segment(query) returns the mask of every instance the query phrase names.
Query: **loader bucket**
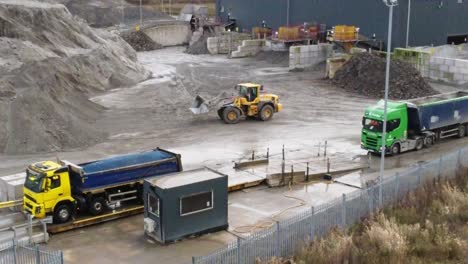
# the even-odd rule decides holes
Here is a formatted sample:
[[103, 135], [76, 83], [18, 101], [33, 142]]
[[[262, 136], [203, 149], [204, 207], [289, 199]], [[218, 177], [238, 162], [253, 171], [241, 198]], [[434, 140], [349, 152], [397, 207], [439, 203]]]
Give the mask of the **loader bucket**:
[[198, 95], [197, 95], [194, 100], [190, 109], [194, 114], [202, 114], [207, 113], [209, 112], [209, 108], [208, 105], [204, 99]]

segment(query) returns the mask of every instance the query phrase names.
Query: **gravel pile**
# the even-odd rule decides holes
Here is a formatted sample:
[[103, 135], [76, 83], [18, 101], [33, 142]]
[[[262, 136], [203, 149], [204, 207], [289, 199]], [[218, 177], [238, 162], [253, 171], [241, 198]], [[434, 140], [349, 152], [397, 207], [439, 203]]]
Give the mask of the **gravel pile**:
[[149, 51], [159, 49], [164, 47], [158, 43], [154, 42], [151, 38], [141, 31], [132, 31], [130, 32], [126, 32], [121, 35], [121, 37], [137, 51]]
[[194, 55], [207, 54], [209, 54], [209, 51], [207, 47], [207, 40], [211, 35], [206, 33], [203, 35], [196, 41], [191, 45], [187, 47], [186, 53]]
[[[336, 85], [350, 92], [373, 98], [384, 98], [386, 59], [375, 54], [365, 53], [361, 53], [355, 55], [338, 70], [332, 82]], [[408, 99], [432, 95], [437, 93], [423, 78], [418, 71], [411, 65], [405, 62], [398, 60], [392, 60], [390, 71], [390, 79], [389, 98], [394, 99]]]
[[95, 124], [104, 108], [88, 99], [91, 95], [118, 87], [128, 87], [148, 78], [150, 74], [137, 60], [136, 52], [117, 35], [103, 30], [90, 28], [83, 20], [72, 16], [65, 6], [32, 0], [10, 1], [0, 0], [0, 86], [0, 153], [14, 154], [19, 153], [49, 152], [82, 148], [102, 141], [107, 138], [107, 134]]

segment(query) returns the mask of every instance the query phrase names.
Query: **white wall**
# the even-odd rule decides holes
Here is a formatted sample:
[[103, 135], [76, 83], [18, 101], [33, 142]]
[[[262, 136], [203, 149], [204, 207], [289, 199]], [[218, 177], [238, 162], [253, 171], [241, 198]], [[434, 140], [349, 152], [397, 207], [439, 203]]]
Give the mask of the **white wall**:
[[289, 66], [290, 70], [295, 70], [299, 69], [301, 70], [313, 67], [323, 62], [332, 55], [333, 48], [332, 44], [317, 44], [319, 45], [314, 45], [294, 46], [290, 47], [290, 55]]

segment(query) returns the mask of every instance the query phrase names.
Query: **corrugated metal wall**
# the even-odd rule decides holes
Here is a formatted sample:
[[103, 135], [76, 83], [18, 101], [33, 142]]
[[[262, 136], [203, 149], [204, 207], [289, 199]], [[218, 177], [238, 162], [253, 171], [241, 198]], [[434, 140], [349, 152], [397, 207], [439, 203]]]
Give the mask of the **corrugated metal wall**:
[[[289, 0], [290, 6], [289, 10], [290, 24], [301, 24], [305, 21], [325, 23], [328, 27], [339, 24], [355, 25], [361, 28], [362, 33], [370, 37], [375, 33], [378, 39], [386, 40], [388, 23], [388, 8], [379, 0]], [[446, 44], [448, 34], [468, 34], [468, 0], [411, 0], [412, 4], [411, 13], [410, 46]], [[216, 0], [218, 14], [225, 22], [228, 14], [237, 19], [239, 27], [250, 30], [254, 26], [259, 26], [264, 19], [270, 27], [277, 28], [287, 23], [287, 6], [288, 0]], [[406, 39], [406, 31], [408, 0], [400, 0], [394, 12], [393, 46], [404, 46]]]

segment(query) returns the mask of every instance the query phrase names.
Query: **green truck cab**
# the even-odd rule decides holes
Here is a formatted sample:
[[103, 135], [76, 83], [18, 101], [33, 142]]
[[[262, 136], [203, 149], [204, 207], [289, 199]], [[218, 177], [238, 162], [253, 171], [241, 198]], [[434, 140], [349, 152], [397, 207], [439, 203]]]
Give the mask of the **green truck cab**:
[[395, 155], [405, 151], [416, 150], [432, 146], [437, 140], [455, 136], [460, 138], [467, 135], [468, 127], [468, 93], [463, 91], [454, 92], [413, 99], [404, 101], [388, 102], [387, 107], [387, 123], [385, 144], [382, 144], [382, 135], [384, 115], [384, 100], [379, 101], [376, 105], [368, 107], [365, 111], [362, 121], [361, 148], [371, 152], [380, 153], [384, 149], [387, 154]]
[[[382, 99], [378, 104], [367, 108], [364, 115], [362, 122], [361, 147], [373, 152], [380, 153], [382, 146], [382, 134], [384, 110], [384, 102]], [[402, 148], [396, 143], [407, 139], [407, 131], [408, 121], [407, 108], [405, 103], [389, 102], [387, 110], [387, 122], [386, 145], [387, 153], [389, 149], [393, 152], [399, 152]], [[393, 147], [397, 149], [391, 150]]]

